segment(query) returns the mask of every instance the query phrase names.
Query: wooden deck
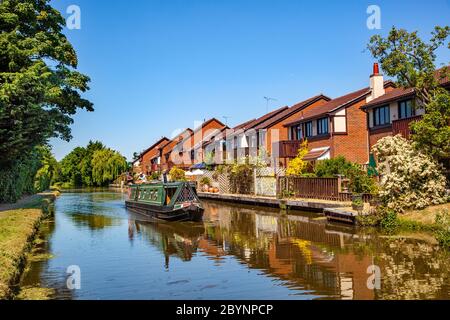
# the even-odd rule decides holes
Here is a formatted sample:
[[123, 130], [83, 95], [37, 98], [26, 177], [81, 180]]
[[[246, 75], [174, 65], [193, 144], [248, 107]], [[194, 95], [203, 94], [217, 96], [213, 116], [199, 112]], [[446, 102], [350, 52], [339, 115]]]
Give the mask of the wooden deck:
[[199, 192], [198, 195], [201, 199], [208, 199], [228, 202], [270, 207], [283, 208], [316, 212], [324, 212], [324, 209], [331, 208], [340, 208], [349, 206], [349, 202], [340, 202], [315, 199], [278, 199], [274, 197], [269, 197], [248, 195], [226, 194], [220, 194]]

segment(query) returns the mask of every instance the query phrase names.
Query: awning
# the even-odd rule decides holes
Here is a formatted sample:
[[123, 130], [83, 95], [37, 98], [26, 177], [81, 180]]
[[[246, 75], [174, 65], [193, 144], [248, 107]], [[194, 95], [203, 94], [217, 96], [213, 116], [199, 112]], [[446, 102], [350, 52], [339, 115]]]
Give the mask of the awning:
[[330, 147], [327, 147], [323, 148], [318, 148], [310, 150], [304, 157], [303, 160], [308, 161], [312, 161], [321, 160], [330, 159]]
[[194, 165], [189, 168], [191, 169], [206, 169], [206, 165], [203, 161], [202, 163], [194, 164]]

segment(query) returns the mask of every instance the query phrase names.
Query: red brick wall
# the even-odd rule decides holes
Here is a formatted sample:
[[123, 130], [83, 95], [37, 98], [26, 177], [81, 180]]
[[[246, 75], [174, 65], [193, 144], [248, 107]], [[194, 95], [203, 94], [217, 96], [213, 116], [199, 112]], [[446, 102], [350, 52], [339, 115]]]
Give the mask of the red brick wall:
[[368, 137], [367, 118], [366, 113], [359, 108], [365, 104], [365, 99], [352, 105], [346, 109], [347, 115], [347, 135], [333, 135], [333, 142], [331, 156], [335, 157], [340, 155], [344, 156], [347, 160], [361, 164], [365, 164], [369, 161], [368, 142]]
[[[322, 105], [328, 101], [320, 99], [307, 107], [298, 111], [284, 120], [274, 125], [267, 130], [266, 142], [267, 150], [271, 155], [272, 144], [276, 142], [289, 140], [288, 133], [289, 128], [284, 127], [285, 124], [294, 121], [300, 117], [302, 112], [307, 109]], [[272, 141], [271, 132], [273, 130], [279, 130], [278, 132], [279, 136], [278, 140]]]
[[145, 153], [142, 155], [141, 162], [141, 171], [147, 174], [150, 173], [151, 169], [151, 159], [152, 159], [160, 154], [159, 146], [160, 147], [167, 143], [167, 140], [164, 140], [157, 145], [153, 148], [149, 150]]

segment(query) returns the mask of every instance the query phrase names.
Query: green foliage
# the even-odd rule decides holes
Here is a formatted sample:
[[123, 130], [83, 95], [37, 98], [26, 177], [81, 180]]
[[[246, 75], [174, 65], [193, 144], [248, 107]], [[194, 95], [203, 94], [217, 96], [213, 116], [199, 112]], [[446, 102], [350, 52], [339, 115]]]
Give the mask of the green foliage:
[[125, 158], [115, 151], [105, 147], [102, 143], [90, 141], [86, 148], [78, 147], [68, 154], [60, 163], [60, 175], [59, 182], [66, 186], [69, 185], [72, 187], [82, 187], [103, 186], [109, 184], [122, 174], [128, 167]]
[[94, 185], [99, 186], [103, 186], [107, 185], [121, 175], [125, 171], [127, 170], [127, 163], [125, 158], [119, 153], [110, 149], [102, 149], [94, 152], [91, 163], [92, 169], [92, 181]]
[[59, 173], [59, 165], [48, 147], [39, 147], [38, 152], [40, 156], [40, 169], [36, 172], [34, 180], [34, 190], [37, 192], [42, 192], [48, 190], [54, 181], [58, 177]]
[[185, 175], [185, 171], [175, 166], [170, 170], [169, 174], [169, 178], [170, 176], [171, 181], [186, 181]]
[[152, 172], [149, 178], [151, 179], [149, 180], [159, 180], [161, 175], [159, 172]]
[[388, 233], [393, 233], [397, 231], [400, 225], [399, 222], [398, 217], [396, 212], [392, 210], [385, 210], [382, 214], [382, 218], [380, 222], [380, 225], [382, 229]]
[[48, 147], [37, 147], [23, 156], [21, 159], [17, 160], [13, 163], [4, 165], [0, 169], [0, 202], [15, 202], [25, 194], [31, 194], [37, 191], [43, 191], [49, 188], [50, 184], [57, 173], [58, 167], [56, 160], [52, 156]]
[[441, 163], [450, 158], [450, 94], [446, 91], [437, 93], [425, 107], [426, 112], [420, 121], [414, 122], [410, 125], [413, 132], [412, 138], [416, 143], [416, 147], [423, 152], [429, 154], [436, 160]]
[[[397, 29], [393, 27], [386, 38], [376, 35], [371, 38], [368, 47], [373, 56], [381, 62], [383, 71], [390, 77], [395, 77], [399, 86], [402, 87], [415, 88], [418, 100], [425, 104], [430, 103], [433, 98], [434, 92], [439, 86], [435, 73], [436, 51], [440, 49], [444, 46], [450, 33], [450, 26], [441, 27], [437, 26], [434, 30], [428, 43], [424, 41], [418, 36], [417, 32], [409, 32], [403, 29]], [[447, 45], [450, 50], [450, 42]]]
[[334, 177], [337, 175], [341, 175], [346, 176], [348, 171], [353, 168], [353, 164], [345, 159], [342, 155], [334, 158], [318, 161], [315, 167], [314, 171], [317, 177], [328, 177], [326, 178]]
[[361, 169], [359, 165], [346, 160], [344, 156], [339, 156], [332, 159], [328, 159], [320, 161], [316, 164], [315, 170], [315, 174], [319, 177], [334, 177], [337, 175], [342, 175], [350, 180], [349, 188], [352, 192], [357, 193], [377, 193], [377, 186], [375, 180], [368, 175], [365, 171]]
[[75, 71], [78, 63], [75, 51], [62, 32], [65, 21], [61, 14], [50, 5], [48, 0], [5, 0], [0, 2], [0, 163], [3, 168], [14, 166], [20, 166], [19, 162], [37, 146], [45, 145], [49, 138], [59, 137], [68, 141], [71, 137], [69, 125], [73, 122], [72, 117], [80, 107], [89, 111], [93, 110], [92, 103], [80, 96], [88, 90], [89, 77]]
[[435, 223], [436, 227], [436, 231], [435, 232], [436, 238], [441, 245], [445, 247], [450, 248], [450, 214], [448, 210], [443, 210], [443, 211], [436, 215], [436, 219]]
[[236, 163], [232, 164], [229, 168], [229, 175], [230, 189], [231, 193], [242, 194], [252, 194], [252, 189], [254, 174], [254, 170], [255, 166], [250, 164], [249, 161], [247, 161], [243, 163]]
[[211, 180], [207, 177], [202, 177], [200, 181], [201, 186], [202, 185], [206, 185], [210, 186], [211, 184]]
[[407, 208], [422, 209], [431, 205], [443, 204], [447, 199], [445, 186], [446, 180], [442, 174], [440, 166], [429, 156], [418, 151], [410, 142], [399, 135], [393, 137], [389, 136], [380, 139], [373, 148], [373, 150], [378, 159], [377, 171], [381, 173], [380, 190], [380, 197], [384, 204], [389, 208], [398, 212], [402, 212]]
[[308, 151], [308, 144], [307, 140], [304, 140], [301, 145], [298, 151], [297, 156], [296, 158], [292, 159], [289, 163], [286, 171], [286, 175], [289, 176], [298, 176], [302, 175], [302, 174], [307, 167], [308, 163], [302, 159], [307, 155]]
[[447, 40], [450, 34], [450, 26], [441, 27], [437, 26], [432, 33], [430, 40], [427, 42], [421, 39], [416, 32], [411, 32], [393, 27], [386, 39], [378, 35], [372, 37], [368, 47], [374, 57], [380, 60], [383, 70], [388, 76], [395, 77], [399, 86], [415, 89], [417, 99], [420, 105], [424, 106], [426, 112], [421, 120], [411, 124], [413, 132], [412, 138], [416, 143], [417, 149], [432, 156], [438, 162], [445, 165], [450, 169], [450, 129], [448, 125], [450, 121], [450, 95], [448, 91], [439, 86], [439, 80], [449, 74], [449, 69], [445, 67], [436, 72], [436, 53], [440, 50], [445, 50], [445, 45], [450, 50], [450, 44]]

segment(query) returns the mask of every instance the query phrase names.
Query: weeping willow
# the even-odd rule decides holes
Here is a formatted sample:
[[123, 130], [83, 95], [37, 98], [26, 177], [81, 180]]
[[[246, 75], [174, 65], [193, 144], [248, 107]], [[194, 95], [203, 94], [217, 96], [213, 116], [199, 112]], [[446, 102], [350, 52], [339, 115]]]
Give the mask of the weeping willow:
[[124, 157], [119, 153], [110, 149], [103, 149], [94, 152], [91, 164], [92, 164], [92, 177], [94, 184], [101, 186], [106, 185], [113, 181], [123, 173], [127, 168], [127, 163]]

